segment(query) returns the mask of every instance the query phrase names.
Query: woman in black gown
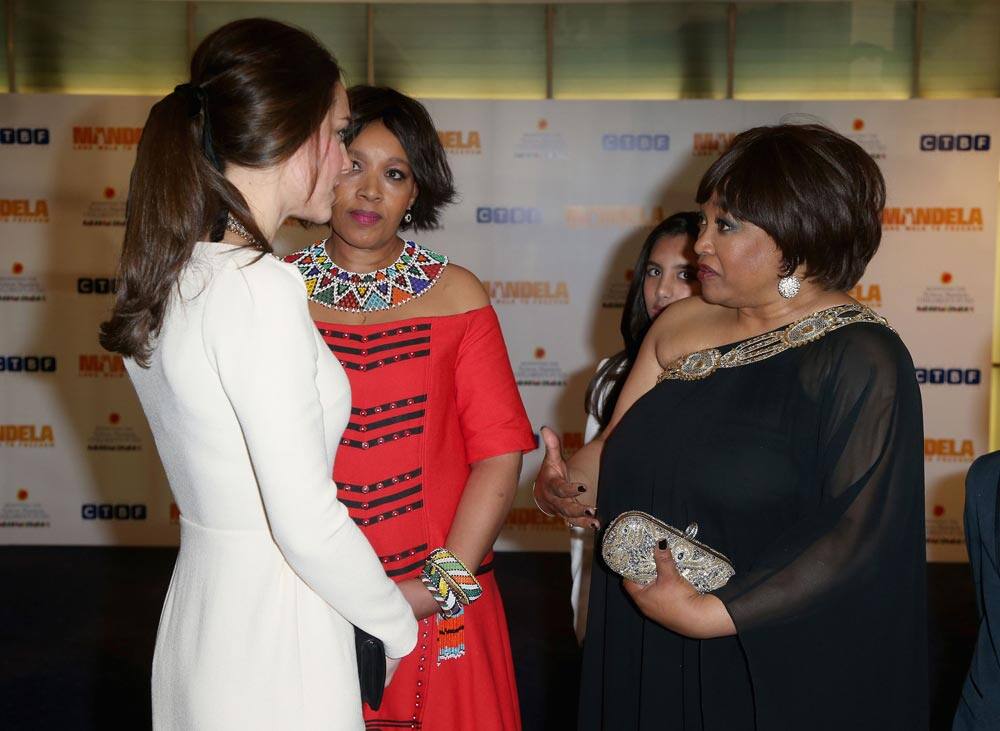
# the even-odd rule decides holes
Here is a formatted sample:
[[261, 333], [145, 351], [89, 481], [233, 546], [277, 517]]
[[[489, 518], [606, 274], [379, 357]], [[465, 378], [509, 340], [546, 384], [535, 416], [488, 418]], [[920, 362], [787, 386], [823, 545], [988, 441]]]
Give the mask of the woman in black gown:
[[860, 146], [819, 126], [777, 126], [743, 132], [704, 176], [698, 192], [703, 220], [697, 246], [702, 294], [672, 306], [652, 325], [604, 435], [564, 463], [552, 434], [545, 433], [548, 453], [534, 488], [539, 507], [579, 525], [599, 526], [625, 510], [643, 510], [680, 529], [697, 522], [700, 540], [731, 558], [737, 573], [724, 588], [703, 596], [678, 575], [668, 550], [657, 551], [658, 579], [645, 587], [622, 580], [595, 561], [580, 702], [580, 728], [729, 731], [926, 730], [927, 694], [922, 414], [911, 358], [901, 340], [882, 318], [844, 294], [858, 281], [879, 245], [885, 184], [876, 165]]

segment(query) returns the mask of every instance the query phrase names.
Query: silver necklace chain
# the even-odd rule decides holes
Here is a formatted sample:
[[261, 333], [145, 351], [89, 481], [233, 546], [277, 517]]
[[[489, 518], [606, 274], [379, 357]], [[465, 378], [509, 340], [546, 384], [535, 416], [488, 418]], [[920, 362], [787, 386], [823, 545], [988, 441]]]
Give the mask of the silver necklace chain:
[[243, 226], [231, 213], [227, 214], [226, 229], [234, 233], [239, 236], [252, 246], [256, 248], [263, 248], [262, 244]]

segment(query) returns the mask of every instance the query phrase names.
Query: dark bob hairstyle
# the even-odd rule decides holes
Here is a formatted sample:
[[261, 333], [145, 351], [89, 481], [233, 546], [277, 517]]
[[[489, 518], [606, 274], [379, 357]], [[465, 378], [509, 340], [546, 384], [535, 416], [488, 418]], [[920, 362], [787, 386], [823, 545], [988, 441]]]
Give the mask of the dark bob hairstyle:
[[783, 255], [785, 276], [804, 263], [806, 276], [828, 290], [847, 291], [855, 285], [878, 248], [881, 238], [881, 223], [886, 194], [883, 176], [875, 162], [858, 144], [824, 126], [808, 124], [751, 128], [735, 137], [729, 149], [707, 170], [697, 190], [697, 203], [704, 204], [715, 194], [721, 209], [766, 231], [775, 240]]
[[634, 267], [631, 281], [623, 309], [620, 327], [624, 345], [623, 350], [608, 358], [595, 374], [588, 386], [585, 396], [585, 408], [598, 422], [602, 430], [607, 426], [643, 340], [652, 323], [646, 305], [643, 286], [646, 274], [646, 269], [653, 248], [662, 237], [684, 235], [693, 243], [699, 235], [700, 214], [696, 212], [678, 212], [663, 220], [650, 231], [642, 246]]
[[401, 222], [400, 229], [430, 230], [439, 227], [440, 208], [455, 201], [456, 193], [452, 172], [432, 119], [424, 106], [419, 102], [391, 88], [360, 85], [347, 90], [352, 113], [352, 121], [344, 137], [348, 146], [370, 123], [381, 122], [397, 138], [405, 151], [419, 192], [411, 210], [413, 220], [409, 223]]

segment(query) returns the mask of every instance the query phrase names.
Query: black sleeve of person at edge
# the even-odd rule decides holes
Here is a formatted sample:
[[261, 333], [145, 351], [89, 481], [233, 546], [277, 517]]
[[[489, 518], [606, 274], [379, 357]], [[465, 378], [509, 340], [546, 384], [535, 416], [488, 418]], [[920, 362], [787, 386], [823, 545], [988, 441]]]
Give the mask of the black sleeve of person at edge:
[[821, 414], [816, 478], [822, 491], [809, 515], [776, 536], [757, 561], [714, 594], [724, 602], [734, 622], [747, 660], [753, 688], [757, 729], [902, 729], [920, 731], [928, 728], [928, 698], [923, 427], [920, 395], [910, 356], [897, 336], [858, 327], [827, 352], [823, 365], [802, 370], [799, 377], [815, 381], [801, 384], [819, 395]]
[[978, 459], [969, 470], [966, 483], [965, 531], [980, 622], [977, 640], [968, 675], [965, 681], [953, 725], [953, 731], [991, 731], [1000, 728], [1000, 500], [1000, 452], [994, 452]]

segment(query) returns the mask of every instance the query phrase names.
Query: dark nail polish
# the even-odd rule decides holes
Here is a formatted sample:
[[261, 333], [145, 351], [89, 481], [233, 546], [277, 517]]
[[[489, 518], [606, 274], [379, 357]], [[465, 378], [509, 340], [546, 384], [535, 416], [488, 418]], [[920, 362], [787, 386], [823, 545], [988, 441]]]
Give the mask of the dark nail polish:
[[662, 551], [667, 549], [668, 545], [668, 543], [666, 539], [660, 539], [658, 543], [658, 548]]
[[578, 485], [577, 488], [580, 493], [586, 492], [586, 487], [583, 485]]
[[596, 510], [592, 508], [585, 509], [585, 513], [589, 516], [594, 517], [596, 517]]

